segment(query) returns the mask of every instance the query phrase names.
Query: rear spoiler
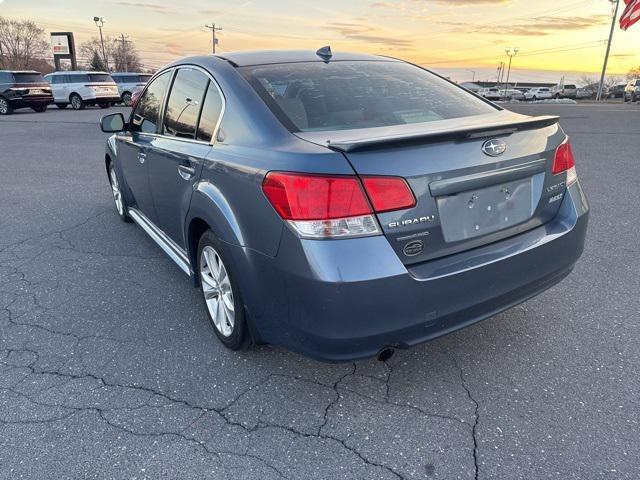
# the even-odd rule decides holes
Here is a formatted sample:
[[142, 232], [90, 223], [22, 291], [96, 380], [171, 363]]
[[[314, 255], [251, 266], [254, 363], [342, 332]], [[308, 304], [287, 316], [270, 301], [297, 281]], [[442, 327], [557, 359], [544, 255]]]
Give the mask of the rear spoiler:
[[518, 131], [529, 130], [547, 127], [556, 124], [559, 120], [559, 116], [538, 116], [536, 117], [526, 117], [515, 120], [513, 118], [477, 125], [448, 128], [434, 129], [407, 133], [348, 140], [325, 141], [327, 147], [340, 152], [350, 152], [388, 146], [408, 145], [417, 143], [472, 139], [502, 135], [509, 135]]

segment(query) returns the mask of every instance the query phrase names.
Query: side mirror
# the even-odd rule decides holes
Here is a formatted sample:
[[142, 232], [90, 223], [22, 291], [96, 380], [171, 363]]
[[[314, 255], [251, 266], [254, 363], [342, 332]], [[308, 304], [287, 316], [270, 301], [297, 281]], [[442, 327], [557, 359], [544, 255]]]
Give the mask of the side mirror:
[[116, 113], [108, 115], [101, 118], [100, 125], [102, 131], [106, 133], [111, 133], [120, 132], [125, 130], [125, 121], [124, 116], [120, 113]]

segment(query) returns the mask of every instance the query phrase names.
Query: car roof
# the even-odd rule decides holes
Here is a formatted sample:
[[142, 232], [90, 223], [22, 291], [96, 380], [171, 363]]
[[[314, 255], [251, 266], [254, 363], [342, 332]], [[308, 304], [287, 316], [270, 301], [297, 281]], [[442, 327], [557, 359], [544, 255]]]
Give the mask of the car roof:
[[113, 72], [109, 75], [115, 76], [128, 75], [151, 75], [153, 74], [142, 72]]
[[102, 71], [83, 71], [78, 70], [74, 71], [61, 71], [51, 72], [51, 75], [62, 74], [101, 74], [110, 75], [110, 73]]
[[32, 70], [0, 70], [0, 73], [25, 74], [40, 74], [40, 72]]
[[[217, 56], [228, 61], [239, 67], [247, 66], [271, 64], [305, 62], [324, 62], [323, 58], [318, 55], [315, 50], [266, 50], [262, 51], [254, 51], [232, 52]], [[400, 60], [389, 57], [365, 54], [342, 52], [333, 52], [329, 62], [336, 61], [377, 61], [400, 62]]]

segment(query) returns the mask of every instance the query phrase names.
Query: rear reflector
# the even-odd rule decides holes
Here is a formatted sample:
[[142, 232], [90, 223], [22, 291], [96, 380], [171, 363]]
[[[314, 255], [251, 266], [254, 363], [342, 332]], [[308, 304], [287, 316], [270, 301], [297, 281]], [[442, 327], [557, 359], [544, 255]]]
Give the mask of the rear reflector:
[[416, 200], [405, 179], [398, 177], [371, 176], [362, 178], [363, 184], [374, 209], [378, 213], [410, 208], [416, 206]]
[[561, 173], [574, 167], [575, 164], [570, 142], [568, 136], [564, 142], [559, 145], [556, 150], [553, 163], [552, 169], [552, 173], [555, 174]]

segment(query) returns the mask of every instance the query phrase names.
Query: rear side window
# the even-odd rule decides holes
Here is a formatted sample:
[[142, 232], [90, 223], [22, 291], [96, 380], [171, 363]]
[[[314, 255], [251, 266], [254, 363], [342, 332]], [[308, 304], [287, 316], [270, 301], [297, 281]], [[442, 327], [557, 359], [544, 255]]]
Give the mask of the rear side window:
[[11, 73], [7, 72], [0, 72], [0, 84], [5, 84], [14, 83], [13, 76]]
[[165, 72], [153, 80], [139, 100], [132, 117], [133, 121], [134, 129], [146, 133], [156, 133], [160, 118], [164, 96], [171, 76], [171, 72]]
[[70, 83], [86, 83], [90, 81], [89, 79], [89, 75], [85, 74], [70, 74], [68, 75], [67, 76], [67, 82]]
[[165, 119], [163, 123], [164, 134], [181, 138], [196, 139], [196, 128], [199, 116], [209, 79], [206, 75], [197, 70], [189, 68], [181, 68], [178, 72], [173, 83], [167, 104]]
[[153, 76], [151, 75], [140, 75], [138, 79], [138, 82], [143, 83], [147, 83], [150, 79]]
[[110, 75], [106, 74], [90, 74], [88, 75], [90, 83], [91, 82], [113, 82], [113, 80]]
[[13, 74], [16, 83], [41, 83], [45, 82], [43, 76], [39, 73], [15, 73]]
[[198, 129], [197, 139], [206, 142], [210, 142], [212, 138], [222, 112], [223, 104], [223, 99], [215, 83], [210, 81], [206, 96], [204, 101]]
[[338, 61], [329, 63], [309, 62], [255, 66], [240, 69], [245, 77], [273, 112], [292, 131], [306, 131], [343, 130], [420, 123], [496, 112], [494, 107], [462, 89], [431, 73], [413, 65], [401, 62], [373, 61]]

